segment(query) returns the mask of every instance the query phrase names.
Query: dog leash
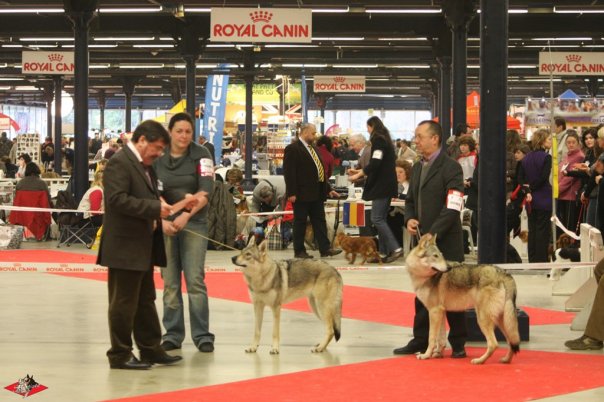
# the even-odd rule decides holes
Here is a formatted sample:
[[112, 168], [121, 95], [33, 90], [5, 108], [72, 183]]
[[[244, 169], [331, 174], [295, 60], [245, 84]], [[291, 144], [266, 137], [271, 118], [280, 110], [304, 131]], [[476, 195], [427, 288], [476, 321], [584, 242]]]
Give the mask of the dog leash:
[[186, 232], [205, 239], [216, 244], [224, 247], [228, 249], [236, 251], [241, 251], [235, 248], [208, 237], [195, 232], [188, 229], [182, 229], [183, 232]]

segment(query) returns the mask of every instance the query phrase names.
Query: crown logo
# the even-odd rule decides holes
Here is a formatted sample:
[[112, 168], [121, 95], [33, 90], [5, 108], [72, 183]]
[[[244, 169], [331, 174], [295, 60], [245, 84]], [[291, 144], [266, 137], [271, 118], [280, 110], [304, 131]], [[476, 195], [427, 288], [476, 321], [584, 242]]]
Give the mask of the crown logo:
[[268, 11], [264, 11], [258, 10], [260, 11], [256, 11], [249, 13], [250, 17], [254, 23], [262, 21], [263, 22], [270, 22], [274, 14]]
[[577, 63], [581, 61], [582, 57], [580, 55], [574, 54], [569, 54], [571, 55], [567, 55], [566, 58], [567, 62], [573, 62]]
[[339, 83], [345, 82], [346, 78], [342, 76], [337, 76], [333, 78], [334, 82]]
[[52, 53], [48, 55], [48, 59], [52, 62], [59, 62], [63, 60], [63, 55], [56, 53]]

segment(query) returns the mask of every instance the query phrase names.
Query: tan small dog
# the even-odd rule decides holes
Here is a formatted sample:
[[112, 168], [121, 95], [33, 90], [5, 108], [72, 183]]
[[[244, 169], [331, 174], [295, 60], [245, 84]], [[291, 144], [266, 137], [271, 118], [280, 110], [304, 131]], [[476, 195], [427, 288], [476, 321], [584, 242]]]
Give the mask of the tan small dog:
[[336, 240], [339, 245], [339, 247], [343, 249], [345, 253], [345, 257], [349, 262], [350, 264], [354, 264], [357, 254], [363, 255], [363, 261], [360, 263], [364, 265], [369, 257], [376, 257], [381, 265], [381, 259], [377, 251], [375, 242], [373, 238], [368, 236], [353, 237], [345, 235], [344, 233], [338, 233]]

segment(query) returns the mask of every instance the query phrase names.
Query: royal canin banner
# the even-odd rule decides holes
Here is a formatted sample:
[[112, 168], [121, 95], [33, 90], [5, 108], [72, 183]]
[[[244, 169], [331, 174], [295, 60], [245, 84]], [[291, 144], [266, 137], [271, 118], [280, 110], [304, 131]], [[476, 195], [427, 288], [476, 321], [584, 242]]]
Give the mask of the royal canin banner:
[[550, 75], [550, 73], [556, 76], [586, 76], [593, 75], [600, 76], [604, 75], [604, 53], [600, 52], [539, 52], [539, 75]]
[[211, 8], [211, 26], [210, 41], [215, 42], [288, 43], [310, 43], [312, 39], [312, 10], [308, 9], [274, 8], [265, 9], [255, 8]]
[[364, 92], [366, 91], [365, 76], [314, 76], [313, 92], [317, 93], [321, 92], [342, 93], [353, 93]]
[[74, 52], [60, 52], [56, 51], [52, 52], [38, 51], [24, 51], [22, 54], [22, 74], [43, 75], [73, 75], [75, 70], [74, 57]]

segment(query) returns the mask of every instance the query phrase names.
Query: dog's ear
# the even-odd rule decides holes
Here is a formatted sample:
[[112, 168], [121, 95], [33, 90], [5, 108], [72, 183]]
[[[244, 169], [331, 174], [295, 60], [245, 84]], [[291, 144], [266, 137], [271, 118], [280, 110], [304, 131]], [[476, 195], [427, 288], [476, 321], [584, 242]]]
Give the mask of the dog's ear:
[[420, 247], [425, 248], [431, 241], [433, 237], [432, 234], [428, 233], [422, 236], [419, 241], [419, 246], [422, 246]]
[[249, 247], [250, 246], [254, 245], [256, 240], [255, 236], [251, 235], [249, 238], [247, 246]]
[[267, 252], [268, 248], [268, 242], [267, 240], [263, 240], [258, 246], [258, 249], [263, 259]]

